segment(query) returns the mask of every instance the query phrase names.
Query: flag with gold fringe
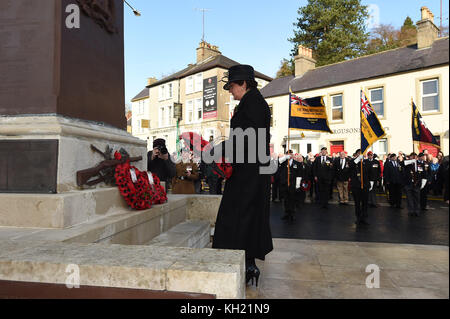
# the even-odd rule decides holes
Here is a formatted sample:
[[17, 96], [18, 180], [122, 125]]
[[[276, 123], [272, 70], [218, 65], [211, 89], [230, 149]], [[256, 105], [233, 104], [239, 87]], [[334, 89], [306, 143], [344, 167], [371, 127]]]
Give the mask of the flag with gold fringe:
[[332, 133], [331, 129], [329, 128], [326, 111], [322, 96], [303, 99], [290, 92], [289, 97], [289, 128], [311, 131], [315, 131]]
[[360, 104], [361, 108], [360, 112], [361, 124], [361, 153], [365, 154], [369, 147], [379, 139], [383, 138], [386, 134], [373, 108], [364, 91], [362, 89], [360, 92]]

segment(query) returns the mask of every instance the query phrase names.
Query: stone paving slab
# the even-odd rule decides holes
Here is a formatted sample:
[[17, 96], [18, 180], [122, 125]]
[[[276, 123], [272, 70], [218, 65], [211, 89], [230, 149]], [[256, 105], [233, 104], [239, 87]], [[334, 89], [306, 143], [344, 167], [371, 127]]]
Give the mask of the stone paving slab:
[[[266, 261], [257, 260], [257, 264], [261, 271], [259, 287], [248, 286], [246, 290], [247, 299], [405, 299], [449, 299], [449, 246], [373, 243], [291, 239], [273, 239], [274, 250], [266, 256]], [[372, 273], [366, 272], [366, 267], [372, 263], [380, 267], [380, 288], [366, 288], [366, 278]]]

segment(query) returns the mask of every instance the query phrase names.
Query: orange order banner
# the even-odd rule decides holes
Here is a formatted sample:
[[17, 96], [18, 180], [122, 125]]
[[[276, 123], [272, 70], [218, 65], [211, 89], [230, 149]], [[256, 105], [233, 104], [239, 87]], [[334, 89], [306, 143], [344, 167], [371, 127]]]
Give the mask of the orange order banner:
[[314, 106], [292, 105], [291, 108], [291, 117], [313, 118], [322, 119], [327, 119], [325, 107]]

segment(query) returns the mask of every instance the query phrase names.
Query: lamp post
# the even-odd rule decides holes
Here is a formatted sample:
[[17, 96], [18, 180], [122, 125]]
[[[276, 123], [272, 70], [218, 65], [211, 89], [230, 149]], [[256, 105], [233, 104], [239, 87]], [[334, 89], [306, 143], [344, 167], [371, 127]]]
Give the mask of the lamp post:
[[132, 10], [135, 16], [141, 16], [141, 13], [135, 9], [125, 0], [123, 0], [125, 4], [127, 4]]
[[174, 118], [175, 118], [177, 122], [176, 141], [176, 145], [177, 155], [179, 156], [181, 152], [180, 147], [180, 142], [179, 135], [180, 137], [179, 124], [180, 120], [181, 122], [182, 116], [182, 103], [174, 103]]

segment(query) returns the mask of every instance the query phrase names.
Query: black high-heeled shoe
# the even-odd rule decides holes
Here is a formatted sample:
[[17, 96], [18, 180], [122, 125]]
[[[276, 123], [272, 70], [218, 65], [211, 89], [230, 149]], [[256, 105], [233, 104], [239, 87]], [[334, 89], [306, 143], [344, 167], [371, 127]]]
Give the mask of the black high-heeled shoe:
[[246, 284], [248, 284], [251, 280], [251, 285], [253, 285], [255, 278], [256, 286], [257, 288], [258, 286], [258, 282], [260, 274], [260, 271], [256, 265], [252, 265], [252, 266], [247, 267], [246, 274]]

